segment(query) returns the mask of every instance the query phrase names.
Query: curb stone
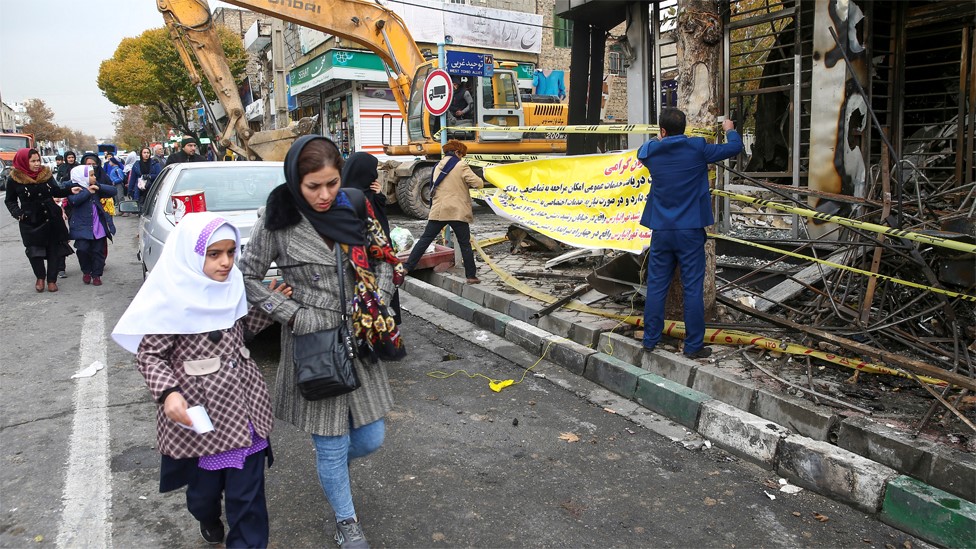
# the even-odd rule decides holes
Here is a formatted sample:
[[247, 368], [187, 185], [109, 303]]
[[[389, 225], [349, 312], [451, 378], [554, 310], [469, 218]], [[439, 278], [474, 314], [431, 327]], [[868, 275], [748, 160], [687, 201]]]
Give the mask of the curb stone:
[[[894, 510], [912, 497], [912, 514], [945, 512], [941, 501], [918, 494], [946, 494], [956, 501], [948, 505], [958, 507], [960, 517], [953, 518], [973, 532], [972, 524], [976, 524], [976, 505], [918, 480], [899, 476], [896, 470], [829, 443], [799, 435], [783, 436], [784, 428], [775, 422], [713, 399], [708, 395], [688, 388], [702, 364], [664, 351], [640, 354], [641, 368], [587, 347], [599, 344], [601, 335], [620, 325], [617, 321], [580, 319], [568, 334], [551, 334], [523, 321], [539, 339], [539, 350], [534, 350], [536, 336], [525, 340], [538, 359], [543, 342], [552, 342], [549, 357], [558, 357], [552, 350], [564, 346], [560, 336], [567, 337], [581, 345], [564, 356], [585, 356], [583, 376], [629, 399], [636, 399], [640, 380], [653, 374], [704, 397], [695, 411], [697, 419], [690, 426], [732, 452], [775, 469], [781, 474], [814, 491], [852, 504], [861, 509], [874, 513], [882, 512], [882, 520], [928, 541], [944, 545], [945, 534], [933, 530], [934, 520], [903, 528]], [[976, 470], [976, 456], [950, 454], [932, 453], [928, 477], [948, 484], [955, 491], [970, 492]], [[764, 408], [778, 408], [788, 423], [804, 425], [804, 429], [827, 438], [838, 433], [838, 416], [824, 412], [808, 401], [795, 399], [803, 404], [782, 400]], [[421, 271], [422, 277], [431, 283], [410, 279], [409, 292], [426, 300], [427, 288], [442, 281], [445, 276]], [[763, 425], [776, 434], [775, 454], [771, 461], [768, 456], [771, 434], [760, 430]], [[907, 479], [918, 489], [904, 497], [898, 492], [907, 481], [896, 479]], [[485, 289], [485, 309], [493, 309], [488, 303], [500, 293]], [[903, 498], [888, 502], [886, 488], [889, 484], [897, 491], [891, 496]], [[790, 409], [805, 411], [806, 418], [789, 418]], [[507, 307], [514, 303], [510, 298], [495, 300]], [[556, 364], [576, 373], [573, 367], [554, 359]], [[755, 429], [755, 436], [736, 436], [735, 429], [744, 435]], [[514, 320], [505, 325], [505, 337], [511, 341], [507, 334]], [[766, 445], [763, 452], [752, 447], [757, 443]], [[443, 294], [430, 292], [431, 297], [443, 299]], [[883, 504], [889, 507], [888, 517], [884, 514]], [[644, 384], [651, 384], [654, 377], [648, 377]], [[756, 411], [764, 411], [753, 401]], [[971, 534], [966, 542], [973, 546]]]
[[899, 476], [888, 483], [880, 518], [883, 522], [924, 539], [926, 539], [947, 547], [976, 547], [976, 505], [906, 476]]

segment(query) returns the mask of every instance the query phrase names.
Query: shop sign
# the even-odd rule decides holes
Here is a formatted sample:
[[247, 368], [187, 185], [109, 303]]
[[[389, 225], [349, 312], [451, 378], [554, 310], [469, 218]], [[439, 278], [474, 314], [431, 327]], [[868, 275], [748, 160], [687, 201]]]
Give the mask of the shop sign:
[[335, 79], [381, 81], [387, 80], [382, 58], [370, 52], [339, 50], [330, 50], [297, 68], [290, 71], [291, 94], [296, 95], [313, 88], [330, 80]]
[[452, 75], [492, 77], [494, 70], [494, 60], [493, 55], [467, 52], [453, 51], [447, 51], [446, 64], [447, 71]]

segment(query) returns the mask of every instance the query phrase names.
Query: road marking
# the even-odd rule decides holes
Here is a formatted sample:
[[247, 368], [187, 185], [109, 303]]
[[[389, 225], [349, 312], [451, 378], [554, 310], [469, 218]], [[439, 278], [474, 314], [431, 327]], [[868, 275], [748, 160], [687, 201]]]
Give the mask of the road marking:
[[[92, 377], [77, 379], [74, 397], [74, 413], [66, 477], [62, 499], [64, 503], [57, 541], [58, 548], [83, 547], [111, 549], [112, 543], [108, 510], [111, 499], [111, 473], [108, 460], [109, 430], [107, 415], [107, 384], [108, 368]], [[96, 360], [106, 363], [106, 343], [104, 329], [104, 314], [100, 311], [92, 311], [85, 314], [80, 343], [79, 369], [88, 366]]]

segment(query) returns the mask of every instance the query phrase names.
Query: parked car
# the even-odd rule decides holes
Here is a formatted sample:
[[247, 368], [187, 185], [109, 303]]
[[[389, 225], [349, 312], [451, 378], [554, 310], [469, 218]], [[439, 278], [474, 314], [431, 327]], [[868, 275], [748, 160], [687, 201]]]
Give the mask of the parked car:
[[43, 165], [49, 168], [52, 172], [56, 172], [57, 166], [56, 160], [54, 155], [42, 155], [41, 158]]
[[[175, 192], [202, 190], [207, 211], [218, 212], [241, 231], [241, 249], [237, 251], [240, 258], [257, 217], [257, 211], [265, 205], [270, 191], [285, 181], [281, 162], [236, 162], [183, 163], [165, 167], [146, 195], [141, 212], [137, 258], [142, 264], [144, 277], [152, 269], [158, 260], [168, 236], [176, 226], [178, 213], [171, 198]], [[132, 200], [120, 203], [120, 211], [139, 211], [138, 205]], [[272, 269], [268, 276], [277, 276], [277, 269]]]

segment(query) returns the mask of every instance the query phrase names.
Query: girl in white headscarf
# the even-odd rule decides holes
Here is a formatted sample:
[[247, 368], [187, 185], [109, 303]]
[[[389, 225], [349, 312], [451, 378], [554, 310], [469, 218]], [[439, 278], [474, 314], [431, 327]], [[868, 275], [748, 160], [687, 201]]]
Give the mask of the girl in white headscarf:
[[[268, 440], [274, 420], [268, 390], [263, 378], [244, 343], [246, 339], [273, 323], [271, 317], [259, 309], [248, 310], [242, 274], [234, 262], [240, 240], [238, 229], [215, 213], [204, 212], [185, 215], [167, 240], [159, 260], [111, 334], [117, 343], [127, 350], [136, 353], [137, 364], [157, 405], [157, 437], [161, 460], [160, 491], [165, 492], [187, 485], [187, 508], [200, 524], [201, 535], [210, 543], [224, 542], [224, 526], [221, 520], [221, 496], [225, 499], [228, 547], [268, 547], [268, 516], [264, 492], [264, 466], [272, 462]], [[196, 414], [202, 406], [214, 429], [203, 433], [204, 422]], [[272, 282], [271, 289], [290, 297], [289, 287]]]

